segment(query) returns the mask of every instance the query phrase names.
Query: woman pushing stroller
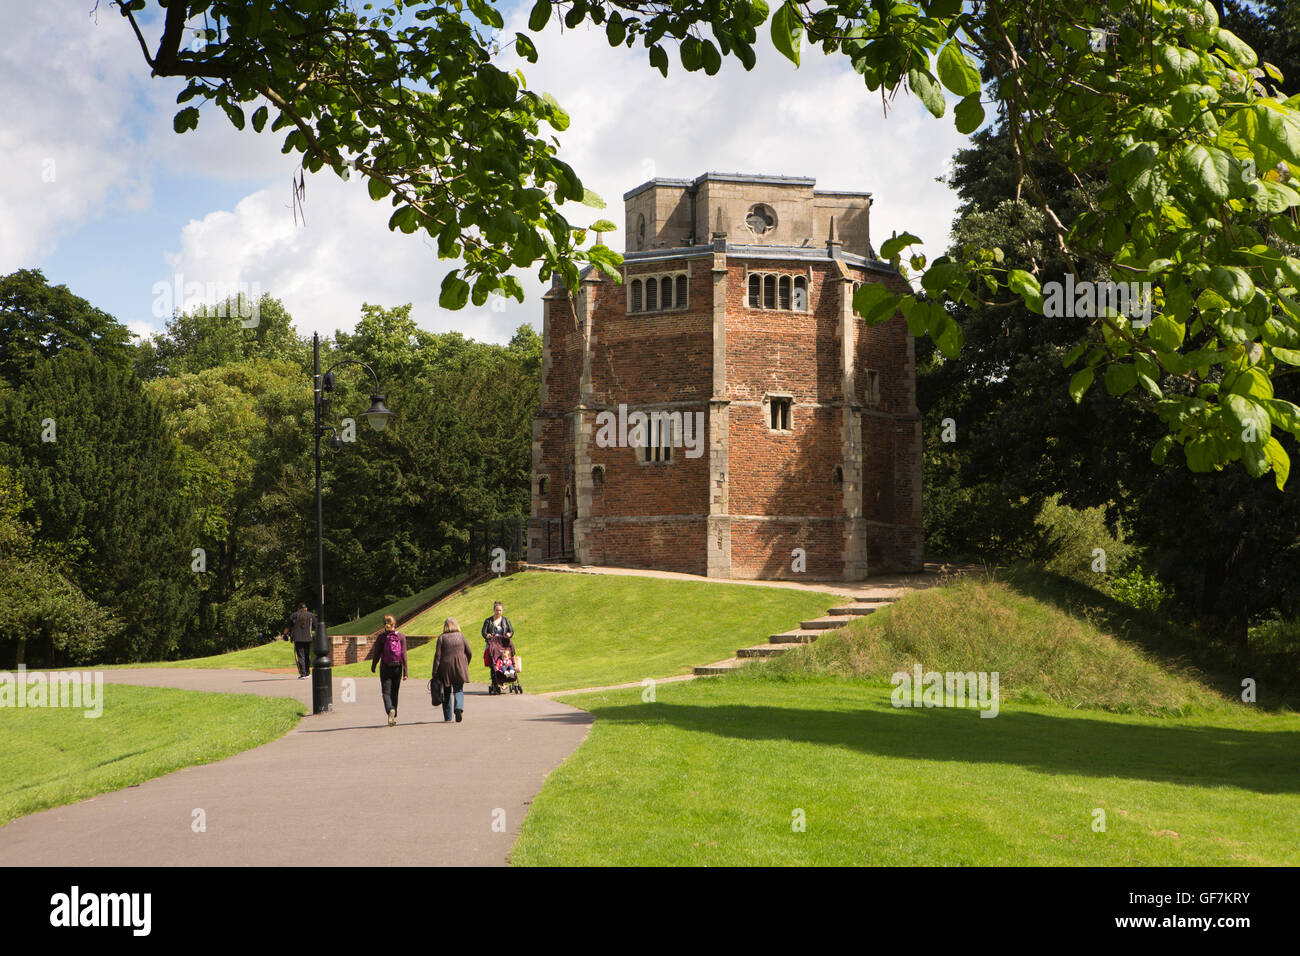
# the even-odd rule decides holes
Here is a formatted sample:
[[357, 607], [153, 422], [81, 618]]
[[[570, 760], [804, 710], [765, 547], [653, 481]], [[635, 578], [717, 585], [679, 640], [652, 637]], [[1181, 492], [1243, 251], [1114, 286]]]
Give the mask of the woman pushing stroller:
[[481, 633], [485, 643], [483, 663], [489, 670], [491, 677], [490, 694], [500, 694], [502, 684], [511, 683], [511, 693], [522, 693], [522, 688], [517, 681], [518, 663], [513, 642], [514, 631], [510, 621], [504, 615], [502, 602], [494, 602], [494, 614], [484, 621]]

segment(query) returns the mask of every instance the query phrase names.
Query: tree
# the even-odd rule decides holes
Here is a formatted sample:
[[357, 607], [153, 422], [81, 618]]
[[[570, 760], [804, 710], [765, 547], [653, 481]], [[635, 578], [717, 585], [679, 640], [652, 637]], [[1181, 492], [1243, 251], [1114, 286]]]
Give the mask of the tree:
[[[1300, 363], [1300, 261], [1267, 242], [1273, 236], [1300, 242], [1294, 211], [1300, 204], [1300, 103], [1281, 92], [1282, 74], [1221, 23], [1210, 0], [1053, 0], [1032, 4], [922, 0], [914, 4], [786, 0], [769, 16], [776, 49], [797, 64], [802, 40], [847, 59], [882, 98], [910, 89], [937, 118], [947, 113], [945, 90], [959, 98], [953, 121], [966, 134], [981, 126], [990, 100], [1002, 116], [1015, 160], [1017, 190], [1042, 212], [1056, 249], [1075, 279], [1151, 283], [1155, 319], [1141, 326], [1112, 308], [1096, 309], [1070, 363], [1083, 362], [1068, 388], [1078, 398], [1101, 374], [1112, 396], [1142, 388], [1159, 400], [1164, 432], [1152, 451], [1161, 462], [1179, 444], [1190, 469], [1207, 473], [1239, 461], [1253, 477], [1272, 471], [1280, 488], [1289, 474], [1289, 458], [1271, 431], [1300, 431], [1300, 407], [1275, 395], [1274, 379]], [[454, 309], [497, 292], [523, 298], [509, 268], [539, 263], [542, 277], [558, 270], [572, 289], [582, 260], [614, 275], [619, 257], [600, 243], [583, 250], [587, 229], [573, 227], [559, 211], [565, 201], [595, 201], [541, 133], [542, 122], [561, 132], [569, 122], [559, 105], [490, 64], [504, 22], [490, 0], [400, 0], [358, 13], [342, 0], [162, 0], [161, 35], [151, 48], [135, 15], [148, 0], [117, 0], [154, 75], [189, 79], [177, 102], [214, 101], [239, 129], [247, 123], [243, 106], [264, 98], [250, 117], [255, 130], [286, 131], [284, 151], [301, 153], [304, 168], [365, 175], [373, 198], [393, 202], [391, 228], [433, 236], [441, 257], [465, 260], [444, 279], [441, 304]], [[673, 44], [685, 69], [715, 74], [727, 54], [753, 67], [756, 32], [771, 13], [764, 0], [687, 0], [670, 4], [637, 0], [536, 0], [528, 27], [538, 32], [559, 12], [570, 28], [588, 20], [604, 29], [611, 46], [643, 44], [651, 65], [666, 75]], [[963, 338], [945, 303], [976, 305], [1015, 296], [1041, 314], [1045, 298], [1040, 276], [981, 254], [963, 259], [910, 257], [925, 295], [891, 295], [876, 283], [864, 283], [853, 304], [869, 323], [885, 321], [901, 309], [915, 335], [929, 335], [946, 355], [956, 356]], [[1074, 179], [1098, 175], [1104, 184], [1068, 226], [1034, 169], [1044, 164]], [[881, 245], [882, 257], [894, 257], [920, 240], [907, 232]], [[196, 127], [200, 110], [185, 104], [173, 121], [177, 133]], [[514, 48], [532, 62], [538, 54], [528, 34], [518, 33]]]
[[32, 661], [48, 666], [86, 661], [122, 628], [112, 614], [88, 598], [69, 578], [55, 550], [40, 544], [33, 528], [20, 517], [29, 503], [11, 469], [0, 464], [0, 660], [6, 667]]
[[64, 285], [50, 286], [41, 270], [22, 269], [0, 278], [0, 380], [18, 385], [41, 359], [49, 358], [65, 348], [89, 349], [106, 362], [121, 366], [129, 364], [131, 357], [130, 332], [111, 316], [74, 294]]
[[165, 332], [156, 334], [136, 347], [135, 366], [138, 374], [146, 379], [169, 375], [179, 376], [256, 358], [290, 361], [306, 371], [310, 361], [309, 345], [294, 331], [291, 318], [279, 300], [263, 294], [254, 308], [244, 308], [256, 317], [256, 325], [246, 326], [240, 314], [240, 302], [236, 297], [213, 305], [203, 305], [186, 312], [177, 311], [167, 323]]
[[[376, 433], [360, 425], [356, 444], [325, 453], [325, 548], [329, 603], [339, 615], [371, 610], [463, 568], [470, 524], [480, 521], [520, 517], [528, 512], [531, 454], [531, 419], [540, 389], [540, 357], [535, 333], [518, 332], [509, 347], [477, 343], [457, 333], [433, 334], [415, 328], [408, 305], [389, 310], [367, 305], [354, 334], [339, 333], [330, 361], [347, 357], [374, 366], [395, 415], [384, 432]], [[331, 401], [331, 423], [366, 408], [372, 386], [368, 375], [340, 374]]]
[[103, 654], [110, 661], [160, 659], [175, 650], [196, 603], [192, 549], [196, 546], [194, 530], [181, 500], [181, 474], [177, 446], [160, 413], [130, 369], [106, 363], [85, 349], [64, 349], [52, 358], [38, 360], [19, 388], [0, 393], [0, 463], [10, 466], [32, 504], [23, 514], [39, 525], [40, 538], [67, 559], [69, 577], [92, 601], [112, 611], [125, 627], [120, 633], [106, 637]]
[[308, 447], [311, 424], [310, 377], [293, 361], [269, 359], [230, 361], [216, 367], [148, 382], [145, 390], [158, 405], [180, 446], [181, 503], [195, 517], [195, 545], [206, 549], [206, 572], [194, 576], [199, 606], [183, 640], [186, 654], [212, 653], [252, 644], [279, 629], [289, 608], [303, 595], [311, 553], [306, 532], [310, 489]]

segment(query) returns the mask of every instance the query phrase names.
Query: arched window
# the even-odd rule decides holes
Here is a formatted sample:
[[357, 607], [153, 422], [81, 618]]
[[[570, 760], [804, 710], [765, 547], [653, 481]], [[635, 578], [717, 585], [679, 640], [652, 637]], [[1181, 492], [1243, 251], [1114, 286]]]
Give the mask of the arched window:
[[658, 286], [658, 282], [652, 279], [645, 282], [645, 311], [654, 311], [658, 309], [658, 298], [657, 294]]
[[681, 309], [686, 308], [688, 304], [687, 287], [687, 279], [685, 275], [678, 275], [676, 278], [676, 293], [675, 304], [677, 308]]
[[757, 308], [761, 307], [761, 287], [762, 279], [760, 275], [752, 273], [749, 277], [749, 306], [753, 308]]
[[764, 278], [764, 308], [771, 309], [776, 308], [776, 276], [767, 274]]
[[538, 495], [546, 495], [548, 488], [548, 476], [541, 476], [538, 480]]
[[599, 487], [603, 486], [605, 477], [605, 466], [602, 464], [597, 464], [591, 468], [591, 476], [593, 487]]
[[779, 276], [778, 283], [778, 308], [784, 310], [788, 310], [790, 306], [791, 276]]
[[629, 312], [638, 312], [642, 311], [642, 280], [636, 279], [631, 282]]
[[661, 290], [660, 299], [660, 309], [670, 309], [674, 306], [673, 293], [673, 278], [665, 276], [660, 281]]
[[793, 280], [794, 285], [793, 288], [792, 309], [796, 311], [807, 311], [807, 298], [806, 277], [802, 276], [795, 276]]

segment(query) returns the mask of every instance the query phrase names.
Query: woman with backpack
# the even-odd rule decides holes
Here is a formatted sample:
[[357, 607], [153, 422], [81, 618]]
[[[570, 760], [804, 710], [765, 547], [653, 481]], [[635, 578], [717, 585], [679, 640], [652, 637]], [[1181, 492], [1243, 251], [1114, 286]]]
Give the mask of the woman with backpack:
[[372, 674], [379, 668], [383, 705], [388, 717], [388, 726], [395, 726], [397, 719], [397, 711], [400, 683], [407, 679], [407, 643], [404, 634], [396, 630], [396, 621], [393, 615], [385, 615], [383, 630], [371, 648], [369, 658], [372, 662]]
[[449, 722], [454, 718], [456, 722], [462, 722], [464, 705], [463, 686], [468, 680], [468, 669], [472, 656], [470, 647], [455, 618], [448, 617], [444, 623], [444, 630], [437, 640], [433, 664], [432, 680], [442, 684], [444, 688], [442, 703], [445, 722]]

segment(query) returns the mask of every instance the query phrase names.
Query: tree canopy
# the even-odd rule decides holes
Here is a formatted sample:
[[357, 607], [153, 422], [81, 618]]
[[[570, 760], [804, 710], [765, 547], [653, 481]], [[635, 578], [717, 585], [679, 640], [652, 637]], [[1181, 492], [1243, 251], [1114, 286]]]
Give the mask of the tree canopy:
[[[1100, 378], [1113, 396], [1140, 389], [1154, 400], [1164, 431], [1151, 452], [1158, 463], [1178, 444], [1193, 471], [1212, 471], [1239, 461], [1253, 477], [1272, 471], [1280, 488], [1289, 474], [1289, 457], [1273, 433], [1300, 431], [1300, 408], [1275, 394], [1274, 379], [1300, 365], [1300, 264], [1279, 242], [1300, 240], [1295, 211], [1300, 204], [1300, 100], [1284, 95], [1282, 73], [1224, 25], [1210, 0], [1053, 0], [1029, 5], [992, 1], [787, 0], [773, 10], [762, 0], [566, 0], [537, 0], [528, 23], [534, 33], [559, 16], [569, 28], [590, 21], [616, 46], [642, 46], [651, 66], [667, 75], [672, 47], [685, 70], [715, 74], [727, 55], [752, 69], [758, 29], [766, 24], [776, 49], [797, 65], [804, 42], [845, 58], [884, 99], [909, 90], [938, 118], [948, 113], [947, 93], [959, 98], [952, 116], [959, 132], [974, 132], [993, 108], [1006, 125], [1019, 195], [1041, 211], [1054, 247], [1075, 280], [1150, 283], [1151, 322], [1079, 299], [1089, 321], [1066, 364], [1081, 364], [1068, 385], [1076, 401]], [[177, 133], [197, 126], [197, 99], [215, 102], [235, 126], [284, 132], [284, 152], [300, 152], [304, 169], [365, 176], [372, 198], [393, 203], [390, 228], [430, 234], [441, 257], [464, 260], [443, 281], [441, 303], [454, 309], [497, 292], [523, 300], [511, 268], [539, 264], [541, 276], [558, 270], [572, 288], [582, 261], [614, 274], [620, 257], [600, 243], [583, 248], [590, 230], [612, 223], [570, 223], [559, 207], [570, 200], [599, 205], [542, 129], [564, 131], [570, 120], [557, 102], [491, 62], [506, 43], [532, 62], [538, 55], [529, 33], [503, 34], [504, 20], [491, 0], [398, 0], [357, 10], [340, 0], [161, 0], [160, 35], [151, 44], [138, 17], [149, 0], [115, 0], [154, 75], [187, 78], [174, 124]], [[910, 258], [920, 277], [918, 294], [897, 296], [872, 282], [861, 287], [854, 308], [870, 322], [885, 321], [901, 310], [914, 334], [931, 336], [946, 356], [958, 355], [963, 335], [946, 305], [1022, 301], [1039, 314], [1057, 290], [1044, 290], [1038, 267], [1006, 268], [1000, 246], [962, 257]], [[1046, 166], [1078, 182], [1094, 180], [1082, 213], [1067, 224], [1037, 172]], [[882, 257], [895, 257], [920, 240], [907, 232], [881, 245]]]

